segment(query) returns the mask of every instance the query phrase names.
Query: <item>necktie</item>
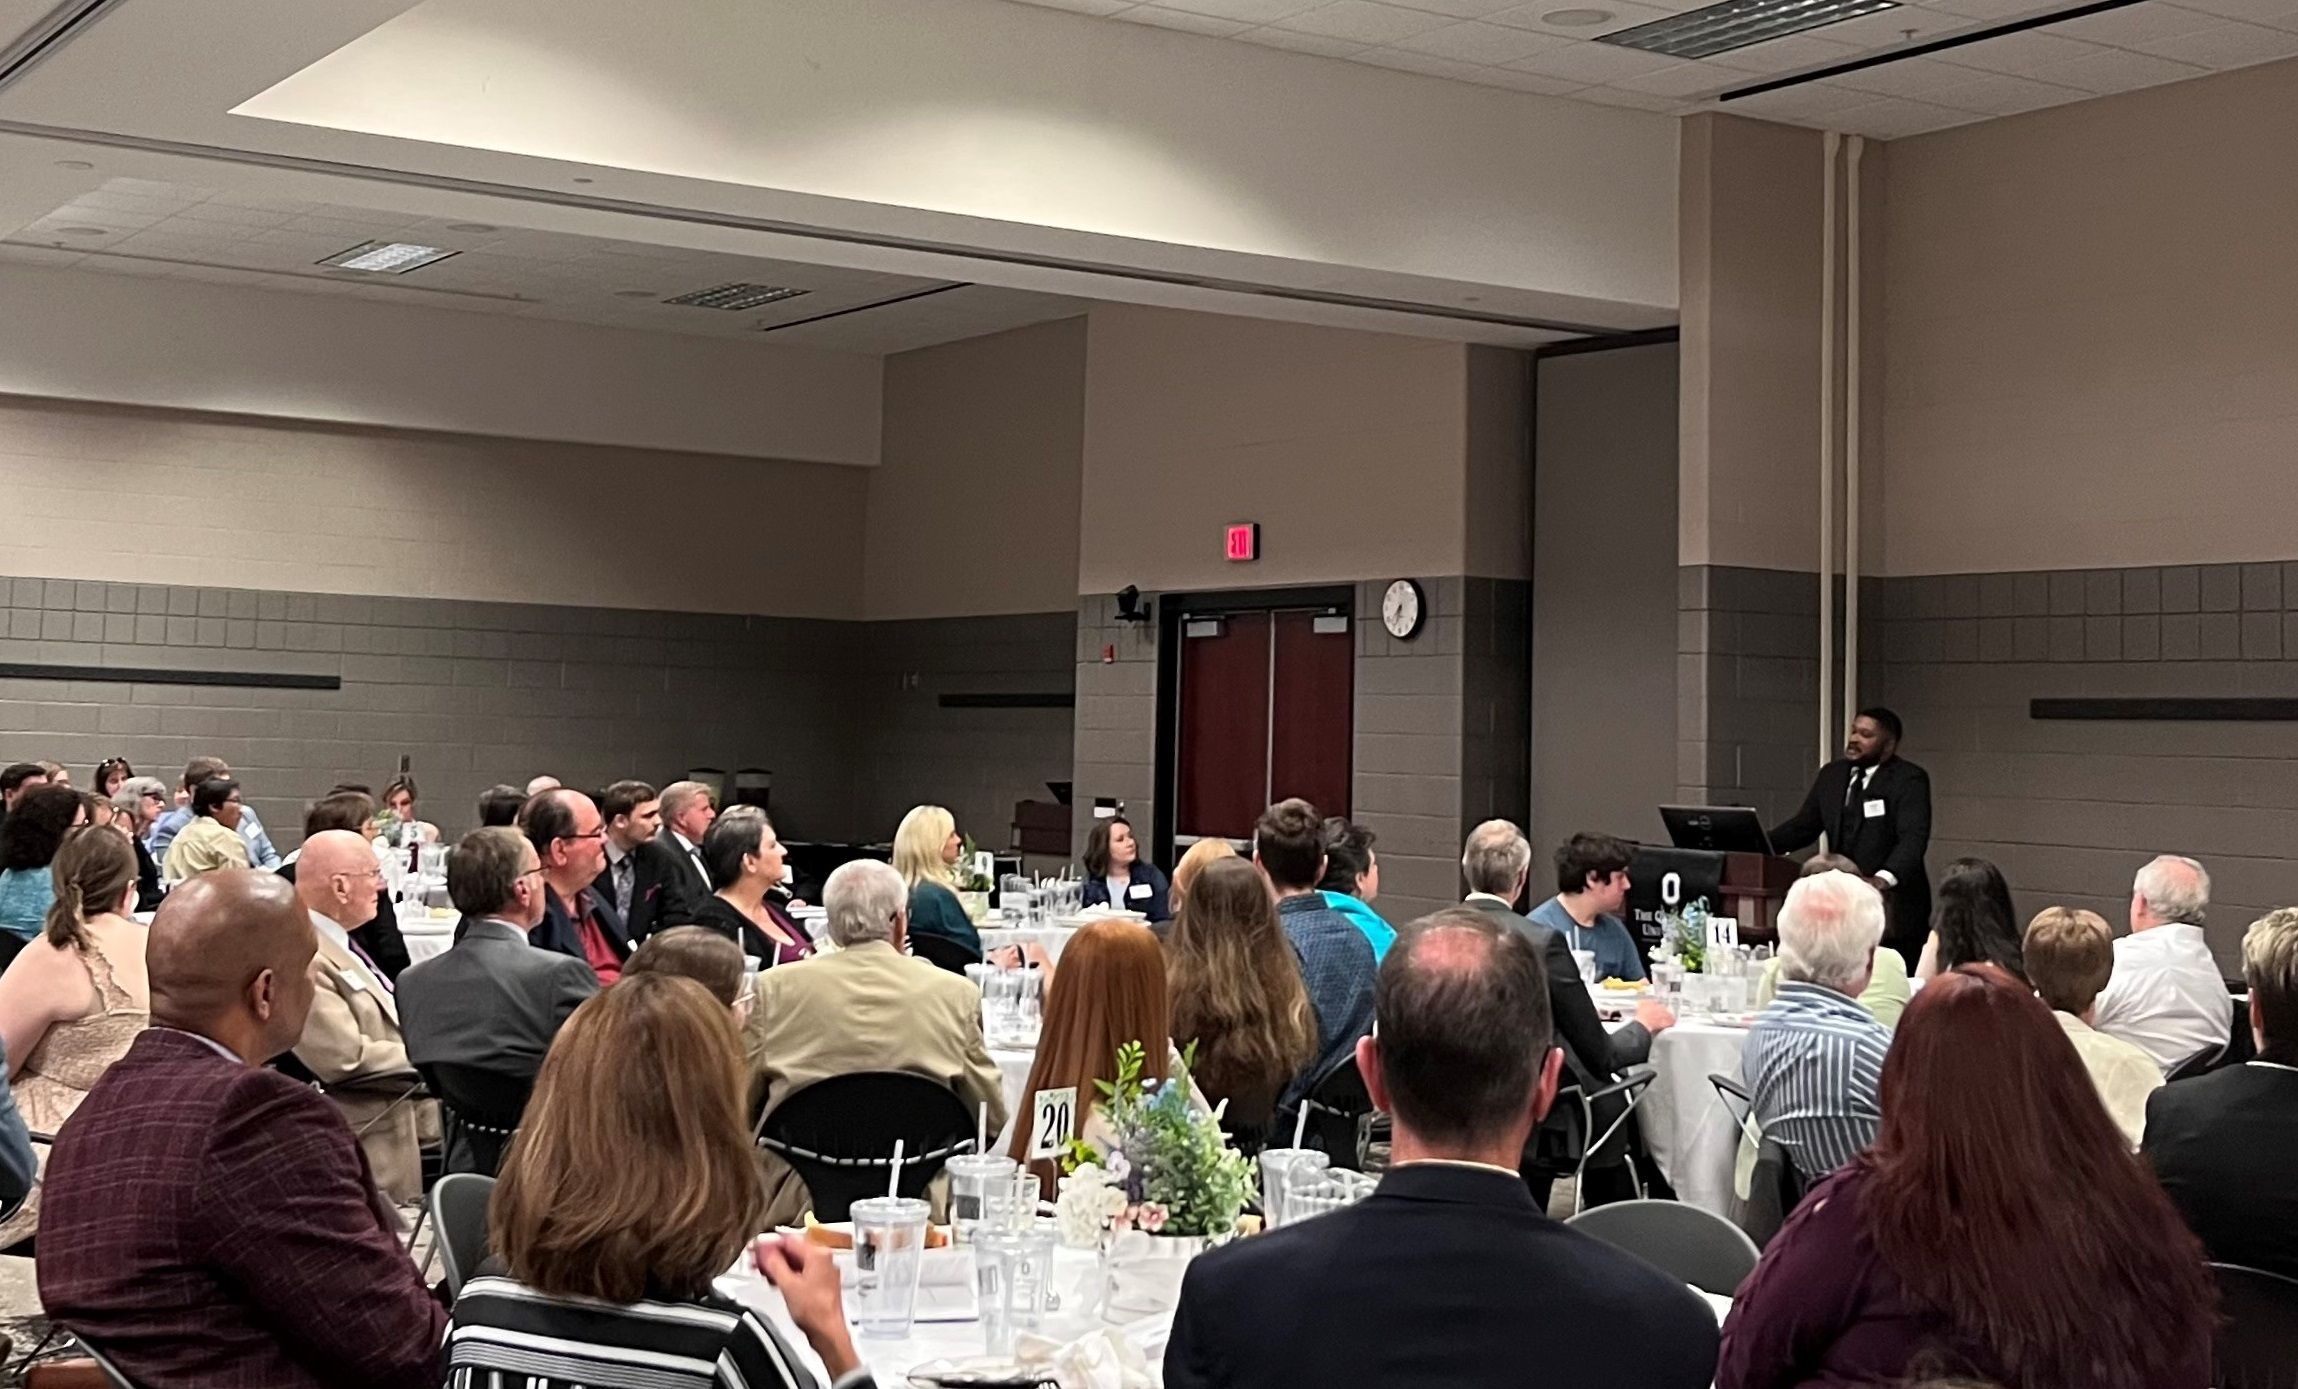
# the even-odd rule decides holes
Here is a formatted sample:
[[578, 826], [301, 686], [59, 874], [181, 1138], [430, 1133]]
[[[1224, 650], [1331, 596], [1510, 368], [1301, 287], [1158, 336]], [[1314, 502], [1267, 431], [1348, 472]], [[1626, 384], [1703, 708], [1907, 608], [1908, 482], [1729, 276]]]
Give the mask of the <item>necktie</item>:
[[632, 855], [626, 854], [613, 864], [613, 883], [618, 912], [626, 918], [630, 914], [633, 891], [634, 859]]

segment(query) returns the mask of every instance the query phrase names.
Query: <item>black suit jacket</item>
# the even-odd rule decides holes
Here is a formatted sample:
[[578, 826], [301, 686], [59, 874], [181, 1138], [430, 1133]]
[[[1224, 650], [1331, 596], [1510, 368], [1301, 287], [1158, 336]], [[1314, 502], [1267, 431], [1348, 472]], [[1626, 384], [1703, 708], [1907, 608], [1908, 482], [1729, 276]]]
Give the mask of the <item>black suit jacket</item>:
[[[1814, 844], [1824, 831], [1832, 851], [1853, 860], [1865, 876], [1888, 870], [1898, 883], [1888, 896], [1889, 920], [1886, 939], [1896, 947], [1921, 946], [1929, 930], [1930, 890], [1925, 862], [1932, 824], [1930, 785], [1924, 768], [1896, 756], [1878, 766], [1855, 804], [1846, 807], [1846, 793], [1854, 764], [1840, 757], [1819, 771], [1798, 813], [1769, 833], [1775, 850], [1789, 854]], [[1880, 801], [1881, 814], [1867, 815], [1866, 806]]]
[[1643, 1389], [1707, 1389], [1715, 1370], [1719, 1346], [1715, 1315], [1686, 1285], [1627, 1254], [1547, 1219], [1513, 1175], [1438, 1163], [1392, 1169], [1362, 1203], [1206, 1253], [1188, 1267], [1163, 1363], [1167, 1389], [1298, 1389], [1302, 1386], [1470, 1389], [1615, 1384]]
[[2237, 1264], [2298, 1278], [2298, 1187], [2289, 1180], [2290, 1156], [2298, 1151], [2298, 1070], [2253, 1063], [2232, 1066], [2157, 1089], [2148, 1100], [2142, 1152], [2214, 1261]]
[[[529, 932], [529, 943], [539, 948], [569, 956], [588, 963], [571, 905], [546, 884], [546, 911], [543, 921]], [[583, 894], [608, 944], [620, 960], [627, 960], [632, 952], [632, 941], [611, 896], [593, 890]]]
[[[623, 921], [628, 938], [634, 945], [661, 928], [694, 922], [707, 892], [694, 896], [695, 875], [692, 865], [670, 842], [658, 838], [640, 843], [632, 852], [634, 873], [631, 909]], [[615, 901], [611, 864], [594, 882], [592, 890], [611, 904]]]

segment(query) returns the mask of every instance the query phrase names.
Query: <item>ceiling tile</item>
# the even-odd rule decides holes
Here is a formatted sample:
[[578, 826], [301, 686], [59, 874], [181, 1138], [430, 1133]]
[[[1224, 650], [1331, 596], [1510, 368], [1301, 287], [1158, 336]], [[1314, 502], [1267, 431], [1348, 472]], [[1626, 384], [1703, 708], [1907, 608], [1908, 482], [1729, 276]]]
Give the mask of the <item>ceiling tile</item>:
[[[1590, 38], [1600, 34], [1616, 32], [1667, 17], [1677, 11], [1646, 3], [1629, 3], [1625, 0], [1592, 0], [1584, 6], [1573, 0], [1538, 0], [1494, 13], [1488, 18], [1494, 23], [1552, 33], [1574, 38]], [[1613, 18], [1593, 26], [1563, 26], [1549, 23], [1544, 16], [1564, 10], [1592, 8], [1610, 12]]]
[[2061, 63], [2110, 51], [2100, 46], [2036, 30], [2007, 34], [1955, 48], [1942, 55], [1942, 59], [1955, 65], [1989, 71], [2032, 76], [2046, 64]]
[[1577, 92], [1592, 84], [1582, 81], [1552, 77], [1505, 68], [1492, 68], [1479, 80], [1486, 84], [1539, 95], [1559, 96]]
[[2210, 28], [2163, 39], [2135, 41], [2127, 46], [2137, 51], [2221, 70], [2298, 55], [2298, 34], [2232, 21], [2222, 21]]
[[1465, 62], [1489, 65], [1504, 65], [1538, 53], [1568, 46], [1574, 41], [1559, 36], [1468, 20], [1399, 40], [1393, 47]]
[[1893, 139], [1967, 123], [1981, 118], [1976, 114], [1896, 97], [1886, 97], [1874, 102], [1854, 106], [1828, 117], [1829, 123], [1849, 133], [1856, 133], [1879, 139]]
[[1574, 93], [1570, 99], [1593, 102], [1604, 105], [1656, 112], [1673, 112], [1687, 104], [1680, 100], [1607, 86], [1593, 86]]
[[1723, 108], [1733, 113], [1794, 123], [1823, 121], [1840, 112], [1871, 103], [1873, 94], [1854, 91], [1824, 82], [1815, 82], [1732, 101]]
[[1317, 0], [1158, 0], [1165, 8], [1256, 25], [1266, 24], [1313, 7]]
[[1975, 22], [1970, 17], [1903, 3], [1895, 8], [1828, 24], [1806, 32], [1810, 35], [1867, 49], [1877, 49], [1904, 43], [1925, 41], [1972, 27]]
[[1122, 17], [1127, 21], [1157, 27], [1220, 37], [1236, 34], [1249, 27], [1242, 21], [1215, 18], [1201, 14], [1149, 5], [1143, 5], [1124, 12]]
[[1109, 15], [1131, 7], [1137, 0], [1020, 0], [1021, 3], [1094, 15]]
[[2223, 21], [2216, 17], [2166, 4], [2141, 3], [2048, 25], [2045, 32], [2086, 41], [2124, 47], [2134, 46], [2135, 41], [2163, 38], [2200, 31]]
[[[1495, 12], [1508, 9], [1522, 2], [1519, 0], [1410, 0], [1409, 7], [1458, 18], [1486, 18]], [[1575, 3], [1575, 0], [1554, 0], [1553, 6]]]
[[1453, 22], [1447, 17], [1366, 0], [1334, 0], [1281, 21], [1278, 27], [1375, 44], [1386, 44]]
[[1788, 73], [1858, 57], [1859, 50], [1854, 46], [1810, 35], [1794, 35], [1730, 51], [1702, 61], [1751, 73], [1768, 74]]
[[1997, 116], [2014, 114], [2085, 99], [2090, 95], [2082, 90], [2005, 74], [1966, 72], [1968, 79], [1938, 86], [1925, 94], [1924, 99], [1952, 108]]
[[1366, 45], [1357, 41], [1270, 27], [1250, 29], [1233, 37], [1243, 41], [1274, 48], [1336, 58], [1348, 57], [1364, 51]]
[[1978, 20], [1999, 21], [2025, 17], [2034, 14], [2067, 8], [2064, 0], [1996, 0], [1925, 0], [1925, 8]]
[[2298, 4], [2290, 0], [2181, 0], [2183, 7], [2287, 31], [2298, 32]]
[[1658, 71], [1616, 80], [1608, 85], [1651, 95], [1683, 99], [1708, 96], [1726, 88], [1744, 83], [1749, 74], [1696, 61], [1682, 61]]
[[1968, 80], [1972, 70], [1954, 67], [1935, 59], [1916, 57], [1902, 59], [1841, 74], [1829, 80], [1843, 87], [1877, 94], [1923, 99], [1936, 87]]
[[1365, 64], [1425, 75], [1477, 82], [1486, 70], [1480, 65], [1402, 49], [1376, 48], [1367, 50], [1353, 60]]
[[2063, 61], [2037, 65], [2024, 74], [2034, 78], [2101, 94], [2124, 91], [2201, 75], [2209, 69], [2137, 52], [2102, 48], [2096, 53]]
[[1678, 60], [1652, 53], [1591, 42], [1579, 42], [1532, 55], [1505, 65], [1516, 69], [1558, 78], [1575, 78], [1591, 83], [1606, 83], [1633, 76], [1665, 70]]

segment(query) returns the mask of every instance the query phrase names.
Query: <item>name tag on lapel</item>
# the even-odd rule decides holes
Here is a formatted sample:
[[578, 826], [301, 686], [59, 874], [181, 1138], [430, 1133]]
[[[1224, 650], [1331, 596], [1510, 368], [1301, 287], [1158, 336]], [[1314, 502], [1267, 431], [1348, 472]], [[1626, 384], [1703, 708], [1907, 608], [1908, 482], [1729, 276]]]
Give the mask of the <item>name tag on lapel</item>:
[[348, 971], [341, 971], [338, 976], [343, 982], [346, 987], [355, 991], [366, 992], [369, 986], [367, 981], [361, 974]]
[[1129, 885], [1127, 892], [1128, 898], [1145, 899], [1151, 895], [1151, 886], [1143, 882]]
[[1863, 804], [1863, 814], [1865, 818], [1882, 818], [1886, 812], [1886, 804], [1884, 800], [1878, 798], [1865, 800]]

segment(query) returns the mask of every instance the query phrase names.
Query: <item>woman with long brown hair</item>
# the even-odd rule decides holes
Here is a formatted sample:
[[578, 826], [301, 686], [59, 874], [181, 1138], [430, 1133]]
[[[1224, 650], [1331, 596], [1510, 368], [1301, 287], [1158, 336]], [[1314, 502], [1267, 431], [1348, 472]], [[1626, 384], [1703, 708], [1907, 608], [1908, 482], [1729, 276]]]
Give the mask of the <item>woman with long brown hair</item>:
[[1888, 1383], [1927, 1376], [1972, 1375], [2015, 1389], [2202, 1389], [2210, 1380], [2214, 1295], [2200, 1246], [2105, 1111], [2072, 1045], [2032, 991], [1998, 966], [1975, 963], [1940, 976], [1919, 992], [1904, 1014], [1881, 1076], [1882, 1125], [1874, 1146], [1810, 1192], [1742, 1289], [1724, 1328], [1717, 1389]]
[[[1142, 924], [1126, 920], [1096, 922], [1078, 930], [1065, 949], [1047, 997], [1035, 1057], [1017, 1114], [1009, 1153], [1024, 1161], [1033, 1135], [1028, 1131], [1038, 1091], [1075, 1087], [1077, 1095], [1075, 1136], [1105, 1147], [1107, 1131], [1096, 1128], [1095, 1109], [1101, 1097], [1098, 1082], [1115, 1080], [1118, 1048], [1131, 1041], [1143, 1046], [1143, 1079], [1162, 1082], [1175, 1072], [1169, 1000], [1162, 949], [1156, 937]], [[1040, 1172], [1051, 1185], [1050, 1168]]]
[[1168, 946], [1167, 977], [1172, 1000], [1173, 1035], [1178, 1045], [1197, 1045], [1193, 1074], [1203, 1093], [1215, 1101], [1227, 1100], [1222, 1123], [1232, 1135], [1250, 1139], [1266, 1130], [1280, 1093], [1316, 1052], [1317, 1025], [1299, 967], [1280, 924], [1268, 882], [1249, 859], [1221, 857], [1203, 865], [1183, 899]]
[[[572, 1014], [553, 1043], [491, 1197], [490, 1245], [507, 1274], [470, 1280], [455, 1304], [447, 1349], [449, 1389], [515, 1382], [528, 1389], [645, 1382], [669, 1389], [812, 1388], [814, 1382], [763, 1318], [712, 1291], [760, 1226], [765, 1198], [742, 1109], [742, 1061], [731, 1013], [695, 981], [663, 973], [635, 973], [586, 1002]], [[760, 1239], [754, 1257], [834, 1379], [858, 1366], [844, 1320], [837, 1273], [827, 1254], [794, 1237]]]

